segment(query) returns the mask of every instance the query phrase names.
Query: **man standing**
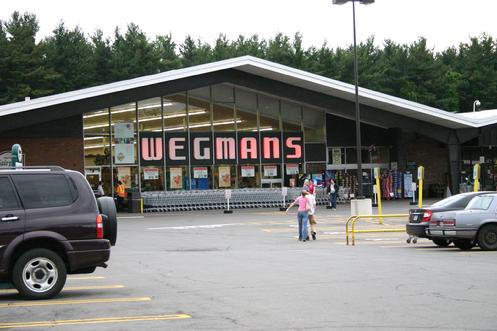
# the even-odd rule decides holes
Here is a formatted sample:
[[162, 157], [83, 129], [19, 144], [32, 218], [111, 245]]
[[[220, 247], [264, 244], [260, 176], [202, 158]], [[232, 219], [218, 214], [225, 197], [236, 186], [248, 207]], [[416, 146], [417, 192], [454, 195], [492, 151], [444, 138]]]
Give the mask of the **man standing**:
[[125, 188], [121, 181], [118, 181], [116, 188], [117, 202], [117, 209], [121, 211], [124, 209]]

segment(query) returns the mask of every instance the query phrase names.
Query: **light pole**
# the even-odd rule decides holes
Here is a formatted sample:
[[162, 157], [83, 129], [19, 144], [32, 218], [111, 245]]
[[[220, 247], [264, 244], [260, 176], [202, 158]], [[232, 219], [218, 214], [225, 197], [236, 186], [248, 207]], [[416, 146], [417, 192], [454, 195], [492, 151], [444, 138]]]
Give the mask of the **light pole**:
[[480, 101], [479, 100], [475, 100], [473, 103], [473, 118], [477, 117], [476, 116], [475, 111], [476, 113], [476, 107], [480, 107], [481, 105]]
[[366, 5], [374, 3], [375, 0], [333, 0], [333, 4], [342, 5], [348, 2], [352, 2], [353, 14], [353, 35], [354, 57], [354, 69], [355, 91], [355, 109], [356, 131], [356, 139], [357, 161], [357, 168], [358, 190], [358, 194], [357, 198], [363, 198], [362, 175], [362, 160], [361, 139], [360, 116], [359, 100], [358, 85], [358, 66], [357, 53], [356, 38], [355, 5], [355, 1]]

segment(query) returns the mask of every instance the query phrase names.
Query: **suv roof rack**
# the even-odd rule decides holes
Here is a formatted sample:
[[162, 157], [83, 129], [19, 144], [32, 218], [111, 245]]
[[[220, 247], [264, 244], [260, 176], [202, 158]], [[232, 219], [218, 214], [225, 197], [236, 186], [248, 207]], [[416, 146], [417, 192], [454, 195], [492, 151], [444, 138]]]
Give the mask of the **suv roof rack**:
[[11, 167], [0, 167], [0, 171], [4, 171], [23, 170], [27, 170], [38, 171], [36, 170], [43, 171], [65, 171], [65, 169], [59, 166], [29, 166], [15, 167], [9, 166]]

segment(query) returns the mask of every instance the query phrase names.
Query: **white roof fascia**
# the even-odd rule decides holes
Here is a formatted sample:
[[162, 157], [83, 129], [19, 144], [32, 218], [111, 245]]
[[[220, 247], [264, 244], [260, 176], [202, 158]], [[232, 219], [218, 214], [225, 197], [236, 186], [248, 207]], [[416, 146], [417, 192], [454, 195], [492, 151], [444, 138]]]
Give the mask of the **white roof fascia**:
[[[227, 69], [236, 69], [255, 74], [264, 72], [273, 79], [293, 85], [310, 89], [317, 92], [352, 100], [355, 94], [355, 86], [350, 84], [328, 78], [251, 56], [245, 56], [236, 58], [169, 71], [161, 73], [73, 91], [0, 106], [0, 117], [12, 114], [103, 95], [189, 77]], [[478, 127], [496, 123], [497, 117], [483, 121], [469, 118], [403, 99], [360, 87], [359, 92], [361, 103], [382, 109], [402, 115], [455, 128], [460, 127]], [[396, 113], [396, 109], [405, 111]], [[376, 104], [381, 103], [384, 107], [380, 107]]]

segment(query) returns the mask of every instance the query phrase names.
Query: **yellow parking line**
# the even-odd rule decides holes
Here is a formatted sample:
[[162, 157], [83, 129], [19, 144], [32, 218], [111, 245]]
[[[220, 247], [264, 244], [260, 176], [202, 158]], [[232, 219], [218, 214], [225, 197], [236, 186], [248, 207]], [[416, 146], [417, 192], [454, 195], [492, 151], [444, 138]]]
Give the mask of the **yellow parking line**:
[[[126, 287], [123, 285], [100, 285], [98, 286], [89, 286], [69, 287], [65, 287], [63, 290], [64, 292], [67, 291], [90, 290], [101, 289], [117, 289]], [[17, 292], [17, 290], [13, 289], [6, 289], [4, 290], [0, 290], [0, 294], [18, 293]]]
[[18, 302], [14, 302], [10, 303], [0, 304], [0, 308], [30, 307], [42, 306], [61, 305], [87, 304], [103, 303], [126, 302], [141, 302], [148, 301], [152, 300], [151, 297], [132, 297], [128, 298], [110, 298], [78, 300], [54, 300], [38, 301]]
[[162, 315], [142, 316], [120, 317], [98, 318], [81, 319], [71, 320], [37, 321], [39, 322], [24, 322], [4, 323], [0, 323], [0, 329], [17, 328], [42, 327], [49, 327], [63, 325], [79, 325], [92, 324], [115, 323], [142, 321], [176, 320], [177, 319], [188, 319], [192, 317], [191, 315], [183, 314], [172, 314], [170, 315]]
[[105, 277], [103, 276], [78, 276], [74, 277], [67, 277], [68, 280], [92, 280], [101, 279], [105, 279]]

